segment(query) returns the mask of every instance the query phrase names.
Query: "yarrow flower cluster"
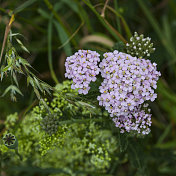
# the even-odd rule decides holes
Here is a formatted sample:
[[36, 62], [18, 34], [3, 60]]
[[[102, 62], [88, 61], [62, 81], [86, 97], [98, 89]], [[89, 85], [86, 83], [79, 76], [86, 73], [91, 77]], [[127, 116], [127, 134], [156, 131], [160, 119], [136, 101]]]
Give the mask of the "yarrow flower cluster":
[[66, 70], [65, 77], [66, 77], [73, 80], [73, 83], [71, 87], [73, 89], [79, 88], [78, 89], [79, 94], [87, 94], [90, 88], [90, 86], [89, 86], [91, 81], [95, 82], [96, 81], [96, 77], [99, 73], [100, 69], [98, 67], [98, 63], [100, 60], [99, 56], [100, 56], [96, 51], [84, 50], [80, 50], [73, 55], [74, 56], [67, 57], [65, 64]]
[[136, 31], [126, 45], [126, 49], [128, 54], [115, 50], [112, 52], [108, 52], [103, 55], [104, 57], [98, 67], [97, 65], [100, 60], [99, 57], [100, 55], [94, 51], [86, 50], [80, 50], [72, 56], [67, 58], [65, 65], [66, 67], [66, 72], [65, 76], [69, 78], [69, 79], [73, 79], [73, 83], [71, 87], [73, 89], [79, 88], [78, 92], [81, 94], [87, 94], [90, 88], [89, 86], [90, 82], [96, 80], [96, 76], [101, 72], [101, 75], [104, 79], [99, 88], [101, 94], [97, 98], [100, 106], [104, 106], [109, 113], [115, 123], [116, 127], [121, 128], [121, 133], [133, 131], [144, 135], [150, 133], [151, 119], [150, 109], [148, 109], [146, 105], [146, 101], [153, 101], [156, 99], [157, 95], [154, 90], [157, 88], [157, 81], [161, 75], [159, 71], [157, 71], [156, 64], [145, 58], [149, 57], [151, 53], [153, 53], [155, 49], [149, 37], [145, 38], [144, 39], [144, 35], [139, 35]]
[[[156, 70], [156, 64], [154, 63], [152, 64], [150, 60], [140, 59], [136, 57], [132, 57], [131, 55], [120, 52], [116, 50], [113, 52], [105, 53], [104, 58], [100, 64], [101, 74], [104, 80], [99, 88], [101, 93], [98, 97], [99, 103], [100, 106], [104, 106], [108, 111], [112, 117], [116, 116], [115, 120], [116, 124], [119, 128], [122, 128], [121, 132], [127, 131], [128, 132], [131, 130], [137, 130], [140, 134], [141, 130], [138, 128], [141, 128], [140, 125], [134, 126], [139, 119], [143, 119], [144, 112], [142, 110], [137, 117], [133, 115], [140, 111], [139, 105], [141, 105], [147, 100], [154, 101], [157, 95], [154, 91], [157, 86], [157, 81], [161, 73]], [[145, 127], [144, 133], [148, 134], [149, 130]], [[149, 123], [146, 124], [150, 127]]]

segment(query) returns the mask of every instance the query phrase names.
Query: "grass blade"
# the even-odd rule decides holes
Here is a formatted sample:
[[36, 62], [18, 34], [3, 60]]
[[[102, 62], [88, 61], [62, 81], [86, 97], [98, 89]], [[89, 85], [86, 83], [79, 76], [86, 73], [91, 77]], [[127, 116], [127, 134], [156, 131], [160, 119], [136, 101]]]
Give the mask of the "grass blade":
[[[121, 34], [112, 27], [108, 22], [103, 19], [105, 18], [102, 18], [102, 17], [95, 9], [93, 5], [89, 2], [85, 0], [82, 0], [92, 11], [97, 17], [102, 24], [111, 34], [117, 41], [121, 41], [125, 42], [125, 40]], [[118, 37], [121, 36], [120, 38]]]
[[63, 27], [62, 29], [62, 27], [58, 22], [54, 21], [54, 24], [56, 28], [58, 35], [62, 44], [61, 46], [63, 47], [67, 56], [68, 56], [72, 55], [72, 51], [71, 46], [69, 42], [70, 40], [68, 42], [68, 38], [69, 39], [67, 34], [64, 29]]
[[49, 21], [48, 28], [48, 61], [51, 74], [52, 78], [55, 82], [57, 85], [59, 83], [54, 71], [52, 61], [52, 18], [53, 20], [52, 15]]
[[14, 10], [13, 13], [16, 14], [22, 11], [29, 6], [36, 2], [38, 0], [29, 0], [25, 2]]
[[153, 27], [158, 36], [168, 52], [172, 58], [175, 63], [176, 61], [176, 53], [173, 45], [170, 44], [168, 40], [170, 40], [166, 37], [168, 36], [163, 36], [163, 32], [160, 27], [158, 23], [155, 18], [154, 18], [149, 10], [146, 6], [144, 2], [145, 1], [137, 0], [138, 3], [141, 8], [145, 14], [149, 21]]

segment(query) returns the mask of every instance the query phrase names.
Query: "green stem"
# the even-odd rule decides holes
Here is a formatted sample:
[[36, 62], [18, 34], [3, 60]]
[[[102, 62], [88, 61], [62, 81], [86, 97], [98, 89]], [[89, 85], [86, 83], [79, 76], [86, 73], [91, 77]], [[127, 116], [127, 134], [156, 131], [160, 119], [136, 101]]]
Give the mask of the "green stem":
[[49, 21], [48, 28], [48, 57], [49, 67], [51, 74], [52, 77], [56, 84], [60, 83], [59, 82], [56, 76], [53, 68], [52, 59], [52, 15]]
[[[121, 33], [121, 27], [119, 18], [116, 18], [116, 20], [119, 32]], [[118, 10], [118, 1], [114, 1], [115, 11], [116, 13]]]
[[59, 23], [63, 25], [62, 21], [59, 16], [54, 9], [52, 4], [48, 1], [50, 0], [44, 0], [44, 1], [47, 6], [50, 11], [51, 9], [51, 11]]
[[[121, 30], [120, 21], [121, 20], [123, 26], [126, 33], [128, 37], [128, 39], [130, 39], [132, 35], [129, 27], [127, 23], [123, 17], [120, 13], [117, 13], [119, 12], [108, 5], [107, 6], [106, 8], [116, 15], [116, 16], [120, 18], [121, 19], [119, 20], [117, 17], [117, 23], [119, 23], [118, 26], [119, 30], [118, 28], [119, 33], [121, 33]], [[99, 3], [98, 5], [94, 6], [95, 7], [103, 6], [103, 3]]]
[[7, 13], [8, 12], [4, 9], [0, 7], [0, 11], [5, 12], [3, 13]]
[[19, 155], [18, 149], [15, 149], [15, 152], [19, 157], [22, 162], [23, 158], [20, 154]]
[[[52, 4], [51, 4], [49, 0], [44, 0], [44, 1], [48, 8], [52, 13], [56, 19], [62, 27], [66, 32], [68, 36], [71, 36], [71, 34], [67, 29], [63, 23], [60, 17], [54, 9]], [[76, 46], [78, 45], [76, 43], [73, 39], [72, 41], [73, 45]]]
[[118, 41], [124, 41], [122, 42], [126, 43], [126, 41], [121, 34], [110, 25], [107, 20], [104, 19], [95, 9], [93, 5], [89, 2], [85, 0], [82, 0], [92, 11], [98, 18], [102, 24], [107, 30], [108, 28], [108, 30], [114, 38]]
[[86, 123], [91, 121], [98, 122], [103, 122], [101, 121], [106, 120], [101, 118], [102, 119], [98, 118], [95, 118], [97, 119], [77, 119], [62, 121], [59, 123], [62, 125], [66, 124], [79, 123]]

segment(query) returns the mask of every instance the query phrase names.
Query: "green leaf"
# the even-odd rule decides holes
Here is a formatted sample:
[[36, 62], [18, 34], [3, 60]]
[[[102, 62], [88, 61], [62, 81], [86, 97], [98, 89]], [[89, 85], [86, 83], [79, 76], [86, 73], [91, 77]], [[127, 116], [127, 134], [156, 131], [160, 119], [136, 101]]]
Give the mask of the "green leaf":
[[2, 82], [4, 76], [4, 72], [1, 72], [0, 77]]
[[23, 96], [22, 92], [15, 86], [13, 85], [11, 85], [7, 88], [6, 88], [4, 92], [1, 96], [2, 97], [3, 97], [10, 91], [16, 92], [21, 95]]
[[37, 86], [42, 93], [43, 91], [43, 89], [40, 84], [36, 77], [34, 77], [34, 80]]
[[9, 37], [18, 36], [19, 35], [24, 37], [22, 34], [18, 33], [11, 33], [10, 32]]
[[50, 95], [51, 95], [51, 91], [50, 93], [51, 88], [46, 84], [45, 83], [41, 83], [42, 86], [45, 91]]
[[28, 7], [37, 1], [40, 1], [38, 0], [29, 0], [25, 2], [14, 10], [13, 13], [16, 14], [22, 11], [26, 8]]
[[50, 16], [47, 12], [40, 8], [39, 7], [38, 12], [43, 18], [49, 19], [50, 17]]
[[35, 86], [34, 81], [32, 77], [28, 77], [27, 80], [28, 78], [27, 83], [27, 84], [30, 83], [34, 89]]
[[174, 149], [176, 145], [176, 140], [171, 140], [173, 141], [169, 141], [165, 143], [159, 144], [158, 143], [155, 147], [157, 148], [164, 149], [170, 149], [170, 148]]
[[13, 71], [12, 74], [12, 75], [15, 82], [18, 87], [19, 87], [19, 86], [16, 75]]
[[79, 9], [77, 5], [74, 0], [60, 0], [69, 6], [74, 12], [78, 13], [79, 11]]
[[156, 33], [163, 44], [170, 55], [171, 56], [170, 59], [174, 60], [175, 63], [176, 61], [176, 52], [173, 44], [168, 41], [171, 39], [166, 36], [168, 35], [163, 35], [163, 32], [161, 28], [158, 23], [158, 22], [154, 17], [147, 6], [146, 6], [145, 2], [141, 0], [137, 0], [138, 3], [141, 8], [151, 24]]
[[51, 15], [48, 25], [48, 58], [49, 66], [51, 74], [52, 77], [56, 84], [58, 84], [59, 83], [54, 71], [52, 61], [52, 19], [53, 19]]
[[32, 174], [39, 173], [43, 175], [54, 174], [63, 173], [69, 176], [71, 174], [69, 174], [65, 171], [63, 169], [59, 169], [58, 167], [58, 169], [52, 168], [46, 168], [30, 167], [22, 166], [18, 167], [14, 166], [9, 168], [11, 169], [9, 170], [13, 171], [28, 172], [26, 173]]
[[29, 53], [31, 53], [29, 51], [24, 45], [17, 37], [16, 40], [23, 50]]
[[[65, 42], [69, 39], [69, 37], [67, 33], [63, 27], [59, 22], [53, 19], [51, 20], [53, 21], [57, 31], [59, 37], [62, 45], [66, 43]], [[69, 42], [65, 45], [63, 46], [65, 47], [63, 47], [66, 54], [68, 56], [72, 55], [72, 52], [70, 43]], [[41, 9], [38, 9], [38, 12], [45, 18], [50, 19], [50, 15], [48, 13]], [[58, 9], [59, 4], [57, 4], [56, 6], [55, 4], [55, 9], [59, 10]]]
[[32, 67], [27, 60], [24, 59], [19, 56], [15, 59], [19, 60], [19, 63], [23, 65], [23, 66], [27, 66], [32, 68]]
[[130, 139], [132, 140], [129, 140], [129, 144], [128, 151], [129, 160], [133, 168], [134, 167], [136, 170], [137, 168], [137, 172], [136, 176], [138, 174], [144, 176], [148, 176], [148, 173], [146, 169], [147, 167], [146, 165], [145, 154], [143, 150], [144, 150], [140, 140], [136, 140], [136, 142], [134, 139]]
[[127, 151], [126, 150], [128, 146], [128, 141], [127, 134], [124, 134], [120, 133], [120, 130], [118, 133], [118, 144], [120, 149], [120, 153], [121, 152]]
[[172, 127], [170, 123], [165, 129], [163, 133], [159, 138], [156, 145], [159, 146], [164, 140], [170, 132], [171, 131], [171, 127]]
[[[59, 37], [62, 44], [64, 44], [68, 39], [69, 38], [67, 34], [60, 24], [58, 22], [54, 21], [55, 26]], [[66, 54], [68, 56], [72, 55], [72, 52], [71, 47], [69, 42], [63, 47]]]
[[39, 92], [34, 86], [33, 88], [35, 93], [38, 99], [41, 99], [41, 97]]
[[29, 86], [30, 80], [31, 79], [29, 75], [27, 78], [27, 88]]
[[9, 70], [9, 68], [13, 65], [11, 64], [9, 65], [8, 65], [2, 69], [2, 72], [7, 72], [5, 71]]
[[77, 101], [76, 104], [83, 106], [85, 106], [89, 108], [94, 109], [97, 107], [93, 106], [92, 105], [82, 101]]

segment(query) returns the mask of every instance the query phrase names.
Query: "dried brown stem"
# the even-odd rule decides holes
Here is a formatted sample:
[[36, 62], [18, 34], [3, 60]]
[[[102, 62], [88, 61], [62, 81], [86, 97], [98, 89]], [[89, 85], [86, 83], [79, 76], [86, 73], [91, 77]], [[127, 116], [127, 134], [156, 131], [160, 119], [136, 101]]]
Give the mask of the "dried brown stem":
[[104, 18], [105, 16], [105, 11], [108, 4], [109, 0], [106, 0], [105, 4], [102, 10], [101, 16]]
[[8, 35], [11, 28], [11, 26], [14, 20], [15, 20], [14, 13], [11, 17], [11, 18], [9, 22], [6, 27], [3, 41], [2, 50], [1, 48], [0, 62], [1, 63], [2, 58], [5, 46]]

